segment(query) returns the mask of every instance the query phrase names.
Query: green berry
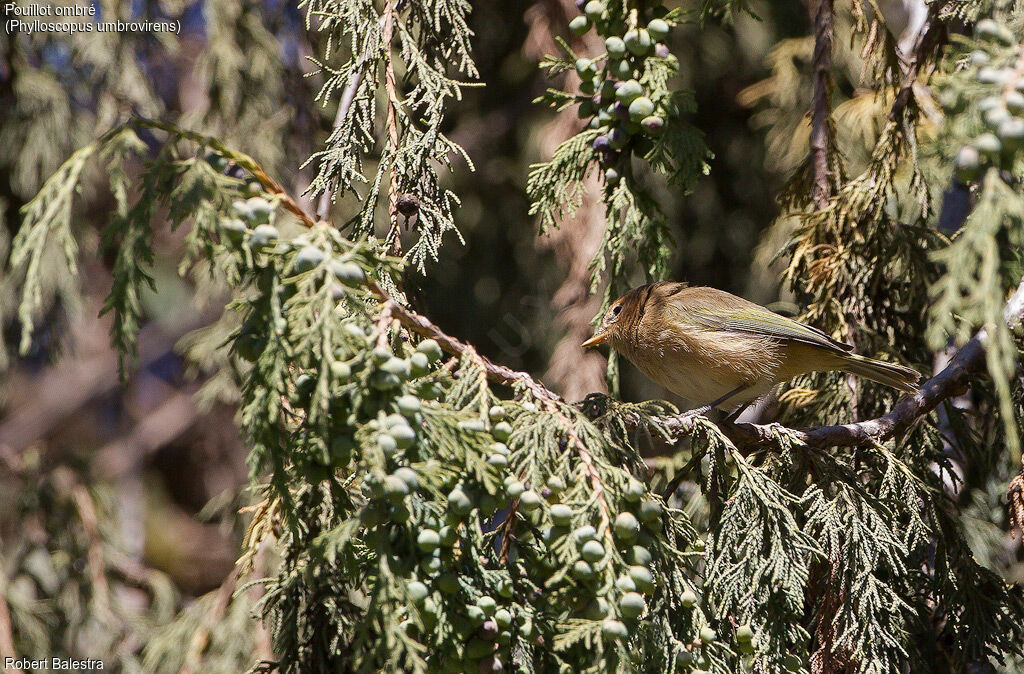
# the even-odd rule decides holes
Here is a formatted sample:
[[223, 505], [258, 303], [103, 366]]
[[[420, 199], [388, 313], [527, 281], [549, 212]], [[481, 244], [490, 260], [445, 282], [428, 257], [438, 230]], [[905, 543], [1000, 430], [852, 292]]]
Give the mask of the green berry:
[[624, 37], [624, 41], [628, 50], [633, 54], [637, 56], [645, 56], [650, 53], [654, 42], [646, 29], [633, 30], [627, 31]]
[[511, 425], [504, 421], [496, 423], [492, 428], [491, 433], [498, 441], [505, 442], [510, 438], [513, 430]]
[[395, 438], [390, 434], [378, 434], [377, 441], [378, 446], [386, 456], [392, 456], [398, 451], [398, 444]]
[[610, 186], [615, 186], [619, 181], [621, 177], [618, 170], [613, 167], [611, 167], [605, 170], [605, 179], [606, 183]]
[[738, 642], [751, 642], [754, 636], [752, 626], [745, 624], [736, 628], [736, 638]]
[[1024, 111], [1024, 94], [1018, 91], [1014, 90], [1005, 95], [1005, 104], [1010, 111], [1015, 114], [1019, 114]]
[[596, 68], [593, 62], [587, 58], [580, 58], [576, 60], [575, 65], [576, 72], [583, 78], [592, 77], [596, 74]]
[[573, 510], [570, 506], [563, 504], [556, 504], [551, 506], [550, 510], [552, 522], [557, 526], [570, 526], [573, 516]]
[[631, 513], [627, 512], [622, 512], [616, 518], [614, 524], [614, 530], [616, 537], [624, 541], [631, 541], [635, 539], [639, 533], [640, 529], [640, 524], [636, 517]]
[[417, 535], [417, 545], [423, 552], [432, 553], [440, 547], [440, 537], [437, 531], [430, 529], [424, 529]]
[[982, 66], [989, 64], [991, 60], [990, 54], [982, 50], [976, 50], [970, 53], [970, 61], [973, 65]]
[[617, 61], [612, 66], [611, 71], [614, 76], [620, 80], [627, 80], [633, 76], [634, 70], [632, 65], [626, 57]]
[[595, 23], [600, 20], [602, 15], [606, 8], [605, 3], [600, 0], [590, 0], [584, 7], [584, 12], [586, 16], [590, 21]]
[[250, 245], [257, 248], [266, 247], [275, 244], [279, 237], [279, 233], [276, 227], [268, 224], [262, 224], [255, 227], [250, 238]]
[[587, 562], [583, 560], [577, 560], [570, 571], [574, 578], [583, 581], [593, 578], [596, 573], [591, 565]]
[[431, 362], [435, 362], [442, 357], [442, 351], [437, 341], [432, 339], [426, 339], [417, 346], [417, 351], [426, 355]]
[[622, 592], [635, 592], [637, 588], [635, 582], [627, 575], [621, 575], [616, 580], [616, 588]]
[[624, 82], [616, 91], [616, 99], [624, 104], [628, 105], [643, 94], [643, 89], [637, 80], [631, 79]]
[[649, 22], [647, 27], [647, 31], [651, 39], [655, 41], [660, 41], [665, 39], [669, 35], [670, 27], [668, 23], [662, 19], [656, 18]]
[[461, 590], [457, 574], [449, 573], [438, 577], [436, 581], [436, 585], [441, 592], [447, 595], [454, 595], [459, 593]]
[[215, 171], [222, 172], [226, 170], [228, 166], [228, 161], [224, 156], [219, 153], [211, 151], [205, 155], [204, 159]]
[[473, 507], [473, 503], [469, 496], [460, 488], [456, 487], [447, 495], [448, 503], [448, 509], [456, 515], [463, 516], [469, 513]]
[[569, 23], [569, 30], [575, 35], [579, 36], [584, 34], [590, 30], [591, 26], [590, 20], [585, 16], [576, 16]]
[[643, 118], [640, 123], [641, 128], [650, 136], [655, 137], [662, 135], [664, 132], [664, 128], [665, 124], [663, 119], [656, 115], [650, 115]]
[[640, 96], [631, 102], [628, 109], [631, 120], [638, 122], [647, 117], [652, 115], [654, 111], [654, 104], [647, 96]]
[[630, 567], [629, 574], [630, 578], [634, 581], [639, 591], [648, 594], [652, 592], [654, 588], [654, 578], [652, 572], [644, 566], [635, 565]]
[[390, 433], [394, 438], [399, 449], [409, 449], [415, 442], [417, 436], [411, 427], [406, 424], [401, 426], [396, 426], [390, 429]]
[[411, 601], [416, 604], [422, 604], [429, 595], [429, 590], [425, 584], [419, 581], [415, 580], [408, 582], [406, 588]]
[[338, 380], [343, 382], [348, 380], [352, 376], [351, 368], [347, 363], [340, 361], [335, 361], [331, 363], [331, 373]]
[[633, 545], [628, 556], [628, 560], [632, 565], [647, 566], [652, 562], [652, 555], [648, 548], [638, 545]]
[[645, 500], [641, 503], [640, 510], [640, 519], [646, 523], [652, 523], [659, 522], [663, 511], [661, 504], [659, 502], [652, 500]]
[[714, 643], [717, 639], [717, 632], [710, 627], [706, 626], [700, 629], [700, 639], [705, 643]]
[[412, 492], [413, 491], [419, 488], [419, 478], [416, 471], [406, 466], [397, 468], [393, 474], [403, 480]]
[[326, 256], [323, 250], [315, 246], [307, 245], [302, 248], [296, 256], [294, 262], [294, 267], [297, 272], [308, 272], [317, 266], [324, 260]]
[[976, 76], [977, 81], [982, 84], [1005, 84], [1010, 75], [1006, 71], [991, 67], [982, 67], [978, 69]]
[[567, 487], [564, 479], [556, 475], [552, 475], [547, 478], [546, 485], [554, 493], [560, 493]]
[[605, 555], [605, 550], [601, 543], [595, 540], [590, 540], [583, 544], [583, 545], [580, 549], [581, 556], [586, 562], [595, 563], [604, 559]]
[[383, 485], [384, 494], [389, 501], [396, 505], [402, 503], [406, 497], [410, 492], [409, 486], [399, 477], [393, 475], [389, 475], [384, 478]]
[[381, 370], [395, 375], [403, 380], [407, 379], [411, 373], [410, 363], [406, 359], [395, 357], [391, 357], [379, 367]]
[[504, 443], [500, 442], [495, 442], [490, 444], [490, 450], [492, 453], [499, 454], [506, 457], [510, 456], [510, 451], [508, 447]]
[[519, 508], [523, 511], [528, 513], [536, 510], [541, 507], [542, 500], [539, 494], [532, 490], [527, 490], [522, 493], [519, 498]]
[[273, 206], [265, 199], [261, 197], [251, 197], [246, 202], [249, 213], [249, 220], [255, 224], [263, 224], [268, 223], [271, 214], [273, 210]]
[[973, 145], [980, 153], [992, 156], [998, 155], [1002, 149], [1002, 144], [994, 134], [988, 133], [983, 133], [974, 140]]
[[470, 622], [474, 627], [478, 627], [486, 621], [486, 616], [483, 610], [478, 606], [470, 605], [466, 607], [466, 615]]
[[784, 667], [789, 671], [799, 671], [802, 666], [802, 662], [799, 657], [791, 654], [789, 654], [784, 657], [783, 662]]
[[637, 503], [645, 494], [645, 487], [641, 482], [631, 477], [626, 486], [624, 496], [627, 501]]
[[613, 58], [618, 58], [622, 56], [626, 53], [627, 49], [626, 45], [622, 38], [615, 36], [610, 36], [605, 41], [605, 45], [608, 55]]
[[489, 419], [494, 422], [501, 421], [506, 417], [506, 411], [502, 406], [496, 405], [491, 407], [488, 412]]
[[248, 229], [246, 225], [241, 219], [235, 218], [228, 218], [220, 221], [220, 228], [224, 233], [226, 238], [236, 243], [240, 242], [243, 238]]
[[506, 495], [511, 499], [516, 499], [521, 497], [525, 490], [524, 485], [515, 479], [506, 485], [505, 490]]
[[406, 417], [413, 417], [421, 410], [421, 400], [415, 396], [407, 394], [401, 396], [395, 401], [400, 413]]
[[997, 128], [1004, 122], [1011, 118], [1010, 112], [1005, 107], [999, 106], [985, 111], [982, 116], [986, 124], [993, 128]]
[[494, 612], [493, 618], [498, 627], [504, 630], [509, 628], [512, 623], [512, 615], [508, 609], [502, 608]]
[[642, 596], [635, 592], [626, 592], [619, 601], [619, 610], [621, 615], [628, 619], [634, 619], [640, 616], [647, 608], [646, 602]]
[[493, 598], [487, 595], [483, 595], [476, 600], [476, 605], [482, 609], [487, 616], [492, 616], [496, 610], [497, 604]]
[[628, 637], [629, 632], [625, 624], [617, 620], [605, 620], [602, 626], [602, 633], [605, 638], [610, 641], [618, 641]]
[[1013, 150], [1020, 146], [1024, 141], [1024, 120], [1016, 117], [1011, 117], [1002, 123], [998, 129], [997, 134], [1004, 148]]
[[417, 352], [412, 355], [409, 359], [410, 365], [410, 375], [416, 377], [426, 374], [429, 370], [430, 362], [428, 358], [425, 354]]
[[499, 468], [503, 468], [507, 467], [509, 463], [508, 459], [505, 455], [498, 453], [489, 455], [486, 462], [489, 465]]
[[440, 542], [443, 547], [450, 548], [454, 546], [458, 541], [458, 534], [455, 528], [450, 526], [443, 526], [439, 531]]
[[366, 275], [362, 268], [356, 263], [348, 261], [331, 260], [330, 267], [332, 273], [342, 284], [353, 287], [358, 286], [364, 283], [366, 279]]
[[584, 525], [574, 530], [573, 535], [574, 539], [578, 544], [582, 544], [595, 538], [597, 534], [596, 529], [590, 525]]

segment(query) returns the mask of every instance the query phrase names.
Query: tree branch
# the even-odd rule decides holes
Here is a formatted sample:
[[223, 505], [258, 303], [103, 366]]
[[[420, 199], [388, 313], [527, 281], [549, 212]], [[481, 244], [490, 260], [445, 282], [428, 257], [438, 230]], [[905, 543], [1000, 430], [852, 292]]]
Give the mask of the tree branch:
[[[358, 58], [353, 68], [351, 78], [342, 93], [332, 128], [332, 136], [338, 132], [346, 118], [360, 86], [367, 66], [375, 50], [370, 46]], [[333, 188], [326, 188], [321, 194], [319, 199], [316, 213], [319, 220], [324, 221], [328, 219], [333, 196]]]
[[388, 194], [389, 229], [386, 240], [390, 243], [390, 254], [396, 257], [402, 257], [402, 247], [398, 222], [399, 174], [397, 168], [397, 156], [399, 145], [399, 137], [397, 123], [397, 109], [398, 101], [391, 49], [394, 20], [394, 0], [388, 0], [385, 8], [382, 40], [385, 54], [385, 89], [387, 100], [387, 116], [386, 123], [388, 135], [388, 143], [391, 153], [391, 176]]
[[833, 0], [819, 0], [814, 25], [815, 34], [812, 114], [810, 143], [813, 172], [812, 196], [815, 209], [822, 210], [828, 205], [831, 191], [830, 187], [828, 163], [828, 152], [831, 145], [830, 132], [830, 105], [833, 28], [832, 30]]

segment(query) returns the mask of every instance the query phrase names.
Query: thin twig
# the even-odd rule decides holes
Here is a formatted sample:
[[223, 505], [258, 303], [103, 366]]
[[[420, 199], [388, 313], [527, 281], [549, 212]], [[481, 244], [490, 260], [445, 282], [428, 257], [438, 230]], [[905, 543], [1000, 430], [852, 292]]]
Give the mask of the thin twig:
[[[358, 58], [355, 63], [348, 83], [342, 93], [337, 112], [332, 127], [332, 137], [338, 133], [348, 114], [360, 86], [365, 73], [366, 67], [375, 51], [376, 44], [371, 44]], [[320, 221], [326, 221], [328, 218], [336, 184], [325, 187], [319, 198], [316, 214]]]
[[828, 162], [828, 153], [832, 144], [830, 122], [830, 106], [833, 29], [832, 25], [833, 9], [833, 0], [819, 0], [818, 8], [815, 17], [815, 45], [813, 55], [814, 70], [812, 111], [810, 145], [812, 157], [813, 179], [812, 197], [815, 209], [822, 210], [827, 206], [831, 195]]
[[390, 242], [390, 254], [396, 257], [402, 257], [402, 251], [398, 219], [399, 177], [397, 162], [399, 143], [397, 120], [397, 112], [398, 100], [391, 49], [391, 43], [393, 35], [394, 11], [394, 0], [388, 0], [385, 10], [382, 42], [384, 46], [385, 58], [385, 87], [387, 99], [387, 127], [391, 160], [391, 175], [388, 196], [389, 230], [386, 240]]

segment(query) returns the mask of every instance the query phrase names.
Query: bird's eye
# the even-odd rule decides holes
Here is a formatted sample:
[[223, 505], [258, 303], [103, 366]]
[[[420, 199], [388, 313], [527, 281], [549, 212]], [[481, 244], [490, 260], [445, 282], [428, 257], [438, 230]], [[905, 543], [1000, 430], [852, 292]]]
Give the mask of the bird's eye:
[[618, 316], [620, 314], [622, 307], [621, 305], [618, 305], [614, 307], [613, 306], [612, 313], [614, 316]]

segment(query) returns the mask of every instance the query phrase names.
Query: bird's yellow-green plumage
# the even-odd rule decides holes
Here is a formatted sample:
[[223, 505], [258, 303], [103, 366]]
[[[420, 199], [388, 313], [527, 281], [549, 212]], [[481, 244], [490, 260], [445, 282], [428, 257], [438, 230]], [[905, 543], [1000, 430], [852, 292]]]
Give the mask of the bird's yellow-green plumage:
[[693, 403], [708, 404], [739, 390], [718, 406], [729, 409], [766, 395], [776, 385], [808, 372], [840, 370], [912, 393], [921, 375], [909, 368], [852, 354], [853, 347], [836, 340], [817, 329], [782, 316], [756, 304], [717, 289], [688, 286], [682, 283], [660, 282], [633, 289], [611, 305], [595, 335], [583, 346], [607, 342], [652, 380]]

